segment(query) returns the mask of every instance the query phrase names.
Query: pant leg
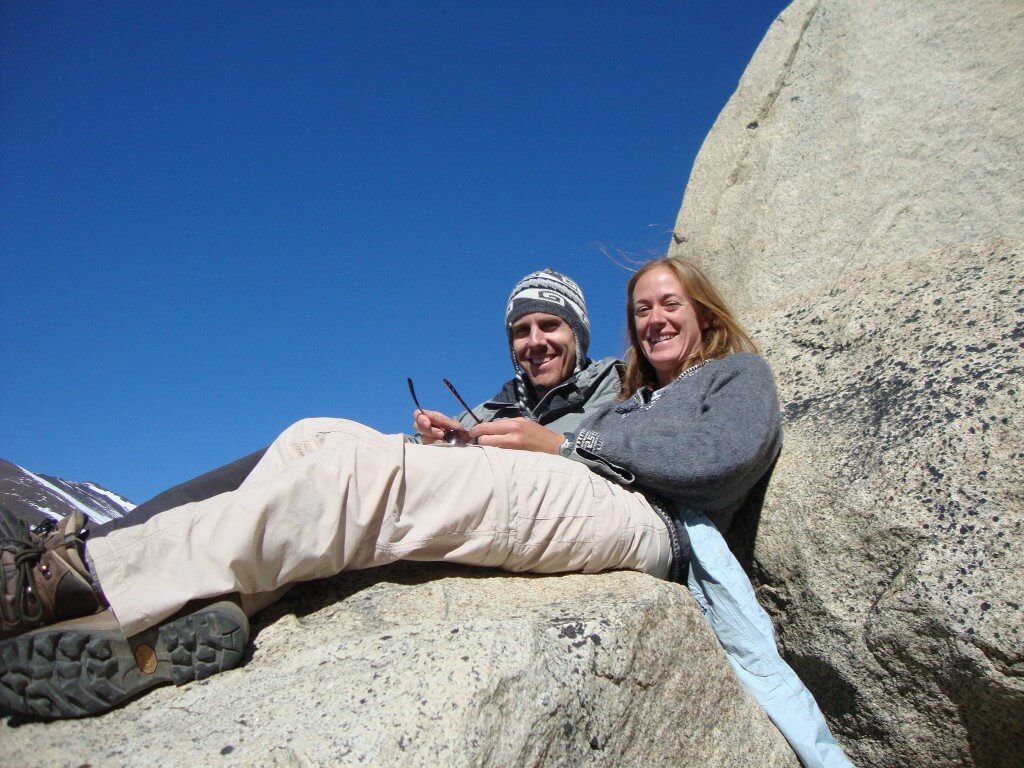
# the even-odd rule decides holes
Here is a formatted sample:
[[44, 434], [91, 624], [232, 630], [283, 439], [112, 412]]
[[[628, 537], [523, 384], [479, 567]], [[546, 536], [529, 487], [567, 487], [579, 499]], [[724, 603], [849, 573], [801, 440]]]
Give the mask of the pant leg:
[[131, 635], [158, 622], [191, 600], [236, 592], [247, 595], [270, 592], [290, 583], [334, 575], [342, 570], [372, 567], [401, 559], [454, 562], [532, 572], [586, 571], [629, 567], [664, 577], [670, 561], [668, 531], [642, 495], [605, 481], [580, 464], [558, 456], [471, 446], [447, 447], [407, 444], [401, 435], [382, 435], [359, 424], [341, 420], [315, 419], [297, 423], [281, 434], [238, 490], [169, 510], [140, 526], [124, 529], [87, 543], [101, 586], [124, 630]]
[[259, 461], [267, 449], [263, 448], [237, 460], [186, 481], [162, 492], [146, 502], [137, 506], [123, 517], [90, 528], [90, 535], [94, 538], [106, 535], [112, 531], [144, 523], [155, 515], [181, 505], [206, 499], [218, 494], [235, 490], [239, 487]]
[[813, 696], [778, 653], [770, 618], [758, 603], [749, 580], [716, 527], [703, 514], [685, 513], [685, 526], [690, 537], [691, 559], [688, 585], [725, 652], [740, 681], [779, 729], [806, 768], [853, 768], [835, 741]]

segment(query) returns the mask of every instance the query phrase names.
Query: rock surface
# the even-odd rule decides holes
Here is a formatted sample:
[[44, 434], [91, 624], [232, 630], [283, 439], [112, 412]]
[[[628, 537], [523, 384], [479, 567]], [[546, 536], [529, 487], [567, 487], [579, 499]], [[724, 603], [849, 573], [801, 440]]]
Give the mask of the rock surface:
[[809, 684], [854, 761], [871, 766], [1024, 766], [1024, 445], [1020, 421], [1024, 406], [1024, 119], [1024, 5], [1014, 0], [857, 1], [797, 0], [777, 19], [700, 152], [684, 197], [670, 252], [695, 259], [710, 273], [761, 342], [778, 378], [786, 419], [786, 443], [761, 514], [753, 565], [762, 601], [773, 614], [787, 658]]
[[157, 689], [113, 713], [89, 720], [25, 724], [4, 730], [1, 762], [11, 766], [144, 766], [193, 765], [244, 766], [676, 766], [797, 766], [796, 757], [756, 704], [741, 689], [686, 588], [633, 573], [553, 577], [495, 575], [482, 570], [403, 564], [301, 586], [270, 609], [257, 625], [256, 650], [246, 666], [185, 687]]
[[671, 253], [691, 257], [703, 263], [745, 321], [759, 308], [799, 295], [868, 266], [881, 266], [957, 243], [1024, 237], [1024, 5], [1017, 0], [797, 0], [775, 21], [706, 140], [695, 163], [675, 228]]
[[1021, 422], [1024, 389], [1024, 243], [956, 247], [850, 277], [759, 320], [754, 329], [775, 369], [786, 414], [786, 445], [767, 494], [755, 550], [761, 599], [773, 614], [787, 658], [816, 695], [852, 757], [863, 766], [1020, 766], [1024, 764], [1024, 438]]

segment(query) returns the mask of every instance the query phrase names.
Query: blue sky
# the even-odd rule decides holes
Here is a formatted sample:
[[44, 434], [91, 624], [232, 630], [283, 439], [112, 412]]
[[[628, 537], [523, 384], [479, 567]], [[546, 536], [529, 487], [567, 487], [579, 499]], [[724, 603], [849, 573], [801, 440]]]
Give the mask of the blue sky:
[[458, 411], [440, 379], [448, 376], [473, 403], [489, 398], [512, 373], [501, 319], [510, 286], [530, 270], [551, 266], [577, 278], [589, 300], [594, 357], [622, 353], [625, 272], [602, 253], [642, 260], [667, 246], [693, 158], [783, 2], [571, 3], [55, 3], [8, 0], [0, 10], [0, 457], [37, 472], [100, 483], [139, 502], [173, 484], [268, 444], [288, 423], [306, 416], [345, 416], [385, 431], [406, 431], [413, 413], [404, 378], [412, 375], [424, 406]]

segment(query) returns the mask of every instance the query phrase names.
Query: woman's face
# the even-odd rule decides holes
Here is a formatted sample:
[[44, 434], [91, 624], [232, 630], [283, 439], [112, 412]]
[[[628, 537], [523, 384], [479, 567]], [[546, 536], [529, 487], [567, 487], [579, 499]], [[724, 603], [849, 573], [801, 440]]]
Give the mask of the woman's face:
[[708, 326], [702, 314], [690, 300], [674, 271], [667, 267], [658, 267], [642, 275], [634, 286], [632, 301], [637, 342], [641, 351], [655, 369], [660, 387], [666, 385], [679, 373], [682, 362], [702, 349], [702, 331]]

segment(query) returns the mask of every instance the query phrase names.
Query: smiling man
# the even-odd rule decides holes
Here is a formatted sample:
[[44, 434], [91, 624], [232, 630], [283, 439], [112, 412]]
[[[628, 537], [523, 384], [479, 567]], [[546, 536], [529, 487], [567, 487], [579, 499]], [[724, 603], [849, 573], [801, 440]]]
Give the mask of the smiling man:
[[574, 334], [568, 323], [557, 316], [542, 312], [533, 312], [518, 319], [511, 328], [511, 341], [516, 362], [525, 370], [538, 396], [542, 397], [551, 389], [568, 378], [573, 371], [577, 359]]
[[590, 413], [618, 396], [621, 385], [622, 363], [613, 356], [593, 361], [587, 357], [590, 340], [590, 325], [583, 293], [574, 280], [550, 268], [526, 275], [513, 288], [506, 307], [505, 324], [515, 376], [492, 399], [453, 419], [433, 411], [419, 412], [414, 416], [417, 439], [430, 443], [442, 438], [445, 429], [457, 429], [467, 438], [468, 429], [479, 421], [485, 425], [478, 442], [483, 445], [534, 450], [557, 453]]
[[[529, 274], [514, 286], [506, 306], [505, 322], [515, 375], [493, 398], [453, 419], [437, 411], [424, 411], [414, 415], [416, 435], [408, 437], [410, 441], [432, 443], [443, 438], [444, 429], [455, 429], [467, 441], [469, 429], [479, 421], [487, 424], [488, 434], [479, 439], [480, 444], [511, 448], [528, 448], [557, 454], [569, 433], [574, 433], [587, 415], [619, 395], [623, 364], [613, 356], [594, 361], [587, 357], [590, 339], [589, 319], [583, 294], [576, 281], [549, 268]], [[135, 526], [166, 510], [237, 489], [264, 455], [264, 448], [162, 492], [122, 517], [93, 529], [91, 536], [101, 536], [118, 529]]]
[[[477, 423], [478, 444], [565, 454], [571, 451], [573, 436], [587, 417], [619, 395], [623, 365], [613, 357], [595, 361], [586, 357], [591, 336], [584, 296], [575, 281], [548, 268], [526, 276], [513, 289], [506, 308], [505, 323], [515, 375], [495, 397], [456, 420], [438, 412], [418, 410], [415, 416], [417, 435], [405, 439], [432, 443], [443, 437], [444, 429], [458, 429], [468, 441], [468, 430]], [[195, 650], [175, 658], [177, 666], [156, 667], [155, 658], [133, 656], [127, 641], [119, 646], [118, 663], [100, 673], [102, 691], [84, 683], [88, 695], [71, 701], [64, 694], [65, 681], [40, 670], [29, 694], [0, 686], [0, 707], [52, 717], [72, 717], [103, 712], [153, 686], [172, 682], [180, 684], [238, 664], [249, 633], [234, 604], [218, 603], [172, 620], [167, 631], [203, 631], [217, 642], [230, 637], [230, 646], [197, 645]], [[19, 636], [37, 626], [97, 612], [96, 583], [79, 547], [87, 534], [94, 544], [125, 528], [141, 525], [182, 505], [238, 489], [264, 454], [266, 448], [166, 491], [115, 522], [89, 528], [79, 511], [56, 524], [26, 534], [12, 544], [27, 545], [31, 554], [25, 562], [45, 556], [47, 573], [53, 573], [60, 584], [58, 614], [0, 614], [0, 640], [9, 648], [29, 652]], [[14, 549], [3, 547], [1, 584], [5, 594], [21, 591]], [[242, 598], [242, 607], [250, 616], [278, 592]], [[85, 655], [66, 669], [85, 676]], [[0, 531], [16, 522], [0, 508]], [[14, 651], [5, 651], [1, 674], [15, 661]], [[107, 673], [115, 675], [118, 686], [105, 685]], [[79, 636], [88, 639], [92, 630], [84, 629]], [[154, 669], [144, 666], [151, 659]]]

